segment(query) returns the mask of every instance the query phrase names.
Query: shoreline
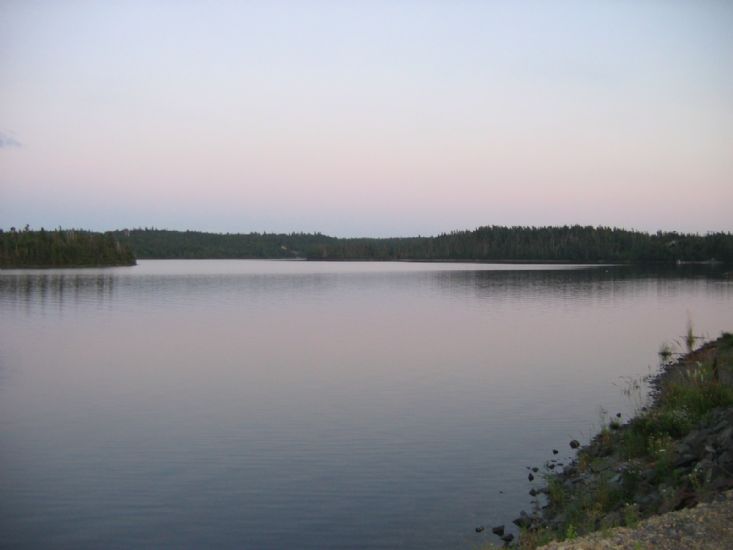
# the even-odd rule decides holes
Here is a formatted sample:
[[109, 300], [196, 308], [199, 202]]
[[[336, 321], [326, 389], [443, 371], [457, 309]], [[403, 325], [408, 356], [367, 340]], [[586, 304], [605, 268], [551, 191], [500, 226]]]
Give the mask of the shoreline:
[[[505, 535], [504, 544], [533, 550], [551, 542], [567, 544], [579, 537], [593, 534], [596, 538], [608, 535], [620, 528], [633, 529], [643, 521], [719, 499], [724, 492], [733, 489], [733, 334], [723, 332], [720, 337], [661, 365], [660, 370], [648, 379], [648, 405], [639, 407], [632, 417], [624, 421], [619, 415], [610, 418], [587, 445], [582, 446], [575, 440], [569, 442], [571, 448], [578, 451], [575, 458], [565, 465], [552, 458], [538, 469], [536, 485], [530, 491], [534, 507], [531, 513], [524, 511], [513, 521], [520, 531], [517, 543]], [[498, 526], [493, 533], [503, 532], [503, 526]], [[733, 539], [724, 542], [733, 545]]]

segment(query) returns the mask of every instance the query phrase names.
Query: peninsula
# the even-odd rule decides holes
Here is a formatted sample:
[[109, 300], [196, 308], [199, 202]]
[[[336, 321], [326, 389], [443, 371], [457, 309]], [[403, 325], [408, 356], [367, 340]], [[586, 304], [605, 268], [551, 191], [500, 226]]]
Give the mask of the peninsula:
[[76, 267], [124, 266], [136, 264], [136, 259], [129, 246], [122, 244], [110, 233], [98, 233], [72, 229], [47, 231], [43, 228], [37, 231], [33, 231], [27, 227], [18, 231], [14, 226], [8, 231], [0, 230], [0, 268], [40, 268]]

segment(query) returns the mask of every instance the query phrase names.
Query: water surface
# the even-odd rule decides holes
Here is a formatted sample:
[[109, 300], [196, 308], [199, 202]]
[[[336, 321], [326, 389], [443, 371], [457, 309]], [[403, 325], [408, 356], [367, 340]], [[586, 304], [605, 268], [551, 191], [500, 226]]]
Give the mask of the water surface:
[[656, 365], [658, 346], [683, 334], [689, 317], [699, 333], [712, 337], [733, 328], [733, 284], [709, 268], [642, 270], [626, 267], [351, 262], [221, 261], [142, 261], [136, 268], [0, 271], [0, 546], [19, 548], [145, 548], [178, 547], [260, 548], [465, 548], [492, 538], [474, 533], [475, 526], [507, 523], [530, 503], [525, 467], [551, 458], [552, 447], [567, 455], [569, 438], [587, 439], [599, 425], [599, 409], [629, 414], [635, 405], [622, 395], [623, 377], [641, 377]]

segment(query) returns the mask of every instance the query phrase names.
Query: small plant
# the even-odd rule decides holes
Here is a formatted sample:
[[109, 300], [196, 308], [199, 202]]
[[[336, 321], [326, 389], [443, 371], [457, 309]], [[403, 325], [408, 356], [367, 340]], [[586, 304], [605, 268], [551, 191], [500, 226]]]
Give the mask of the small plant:
[[692, 471], [688, 476], [690, 483], [695, 491], [695, 492], [699, 492], [702, 488], [704, 483], [704, 470], [699, 463], [695, 465]]
[[623, 517], [624, 525], [628, 527], [633, 528], [638, 524], [640, 518], [638, 505], [634, 503], [630, 503], [625, 505], [622, 512]]
[[681, 437], [687, 434], [693, 425], [693, 418], [683, 406], [669, 409], [662, 409], [657, 413], [652, 415], [652, 418], [656, 424], [656, 431], [661, 434], [677, 438]]
[[660, 348], [658, 352], [660, 359], [661, 364], [667, 364], [671, 359], [673, 355], [672, 347], [667, 343], [663, 343]]
[[704, 336], [699, 336], [694, 334], [694, 328], [692, 320], [688, 317], [687, 326], [685, 334], [683, 337], [683, 339], [687, 353], [691, 353], [694, 350], [696, 342], [699, 340], [704, 340]]
[[592, 460], [588, 453], [580, 453], [577, 458], [578, 464], [578, 468], [580, 472], [586, 472], [590, 468]]
[[568, 540], [573, 540], [577, 538], [577, 531], [575, 527], [571, 524], [567, 527], [565, 534], [565, 539]]
[[648, 451], [648, 434], [642, 421], [634, 421], [630, 426], [630, 428], [624, 431], [621, 438], [621, 447], [620, 445], [621, 456], [626, 459], [638, 458], [647, 455]]

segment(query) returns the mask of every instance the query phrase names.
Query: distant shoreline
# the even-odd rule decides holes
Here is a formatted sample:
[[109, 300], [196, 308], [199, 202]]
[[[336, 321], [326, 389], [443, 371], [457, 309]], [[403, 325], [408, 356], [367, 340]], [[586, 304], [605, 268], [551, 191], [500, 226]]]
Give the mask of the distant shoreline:
[[48, 231], [31, 229], [0, 231], [0, 268], [93, 267], [133, 265], [137, 259], [253, 259], [327, 261], [364, 261], [553, 265], [708, 265], [733, 264], [733, 234], [723, 232], [701, 235], [672, 232], [652, 234], [607, 227], [577, 226], [547, 227], [523, 227], [484, 226], [474, 230], [458, 231], [427, 237], [385, 238], [339, 238], [317, 233], [266, 233], [228, 234], [150, 229], [127, 229], [98, 233], [73, 229]]
[[156, 229], [125, 229], [107, 233], [132, 250], [138, 259], [307, 259], [313, 261], [403, 261], [458, 262], [597, 265], [602, 264], [656, 264], [733, 262], [733, 233], [685, 234], [674, 232], [652, 234], [607, 227], [577, 226], [547, 227], [522, 227], [484, 226], [474, 230], [456, 231], [428, 237], [366, 238], [339, 238], [317, 233], [248, 233], [228, 234]]

